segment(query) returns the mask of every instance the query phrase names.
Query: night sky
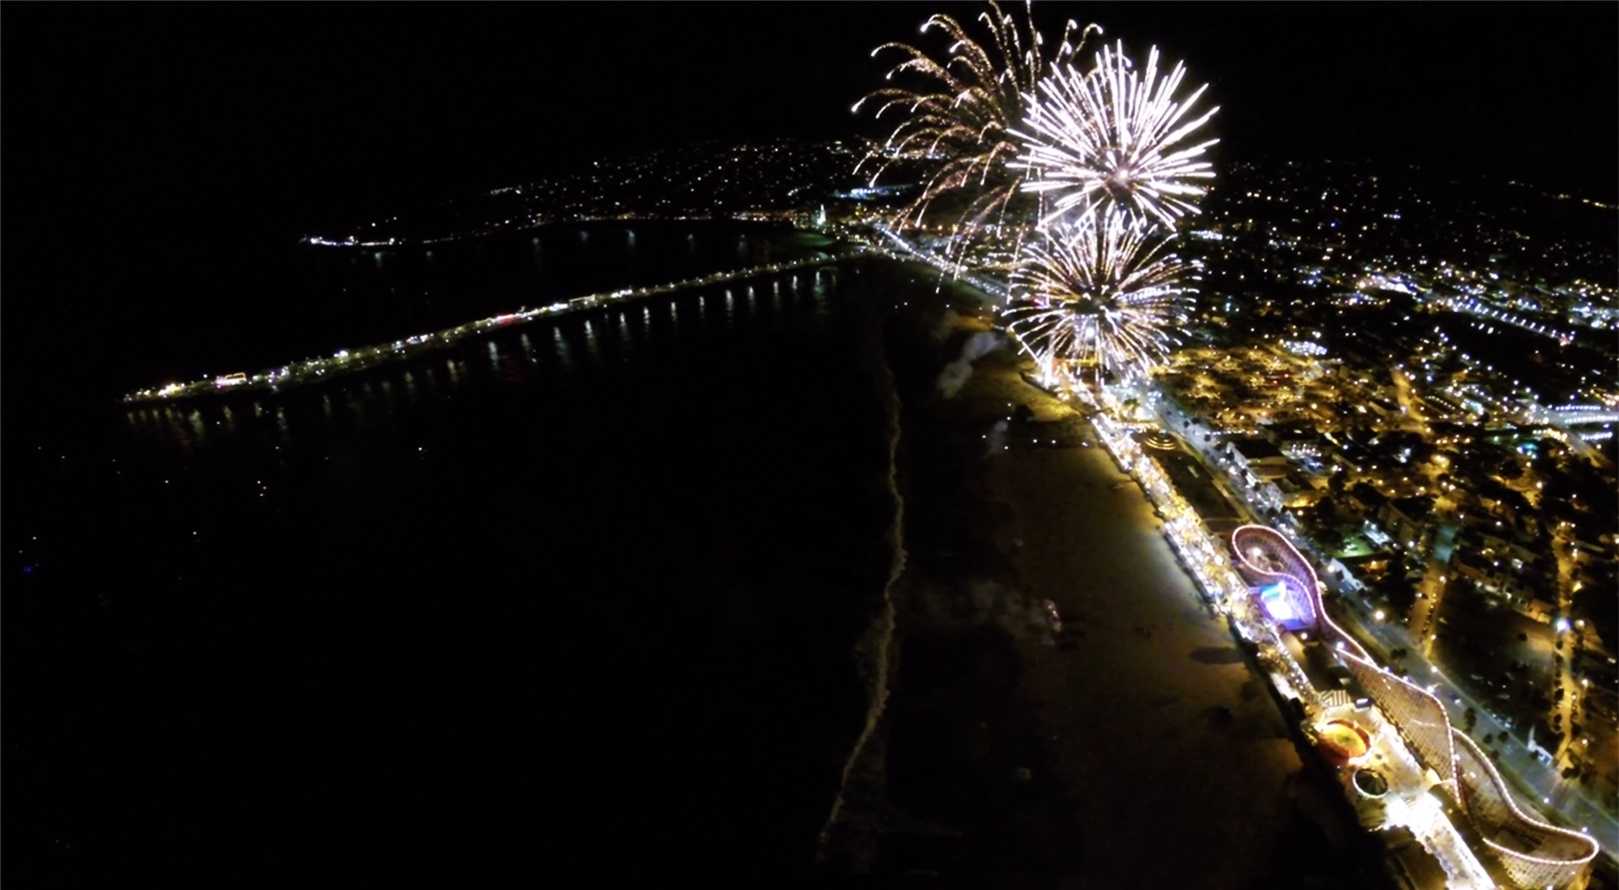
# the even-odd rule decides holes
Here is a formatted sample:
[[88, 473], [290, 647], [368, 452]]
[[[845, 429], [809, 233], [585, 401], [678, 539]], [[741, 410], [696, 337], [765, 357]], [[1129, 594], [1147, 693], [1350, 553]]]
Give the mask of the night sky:
[[[916, 27], [935, 8], [971, 18], [978, 4], [622, 6], [331, 8], [8, 6], [3, 11], [5, 266], [8, 347], [21, 326], [34, 334], [5, 361], [60, 362], [74, 352], [106, 352], [100, 334], [167, 305], [197, 311], [197, 293], [210, 292], [210, 311], [230, 312], [231, 278], [246, 269], [271, 277], [292, 240], [304, 232], [430, 203], [459, 192], [541, 176], [555, 165], [697, 139], [821, 138], [858, 132], [848, 108], [884, 70], [866, 55], [880, 41], [916, 39]], [[1133, 47], [1155, 42], [1210, 82], [1223, 158], [1361, 158], [1534, 183], [1610, 200], [1619, 192], [1617, 6], [1190, 6], [1052, 4], [1036, 7], [1036, 20], [1054, 34], [1066, 17], [1094, 18]]]

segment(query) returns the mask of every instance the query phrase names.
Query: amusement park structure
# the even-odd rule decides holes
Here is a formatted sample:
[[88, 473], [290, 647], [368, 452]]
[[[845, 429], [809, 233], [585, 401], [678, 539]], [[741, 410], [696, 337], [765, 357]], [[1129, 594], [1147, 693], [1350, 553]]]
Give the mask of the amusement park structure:
[[[1444, 865], [1455, 886], [1489, 886], [1497, 881], [1523, 889], [1579, 886], [1600, 847], [1589, 835], [1547, 824], [1521, 808], [1487, 754], [1451, 724], [1444, 705], [1434, 694], [1377, 665], [1361, 645], [1330, 619], [1321, 598], [1322, 587], [1309, 563], [1280, 531], [1264, 526], [1243, 524], [1230, 535], [1234, 565], [1248, 585], [1256, 605], [1277, 629], [1278, 639], [1301, 652], [1310, 646], [1342, 668], [1304, 694], [1314, 700], [1303, 702], [1327, 760], [1342, 766], [1351, 797], [1378, 798], [1376, 822], [1406, 825]], [[1494, 869], [1479, 862], [1469, 850], [1481, 846], [1494, 862]], [[1343, 686], [1353, 686], [1356, 696], [1346, 695]], [[1389, 776], [1374, 774], [1372, 762]]]

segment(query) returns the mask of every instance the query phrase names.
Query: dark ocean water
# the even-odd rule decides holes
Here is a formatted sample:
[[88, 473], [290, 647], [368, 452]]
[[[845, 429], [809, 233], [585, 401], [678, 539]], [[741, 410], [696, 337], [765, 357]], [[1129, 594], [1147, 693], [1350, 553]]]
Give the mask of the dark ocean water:
[[[4, 642], [6, 682], [6, 878], [17, 886], [317, 884], [386, 885], [409, 879], [543, 878], [559, 869], [618, 874], [782, 877], [807, 869], [868, 699], [853, 647], [870, 624], [890, 568], [889, 408], [878, 329], [891, 292], [857, 264], [834, 275], [765, 278], [509, 331], [433, 358], [278, 396], [131, 413], [110, 402], [77, 407], [69, 423], [8, 430]], [[258, 343], [267, 362], [407, 333], [564, 295], [803, 255], [790, 236], [732, 227], [559, 230], [519, 240], [384, 254], [334, 252], [304, 259], [311, 295], [296, 307], [324, 320], [306, 330], [278, 316]]]

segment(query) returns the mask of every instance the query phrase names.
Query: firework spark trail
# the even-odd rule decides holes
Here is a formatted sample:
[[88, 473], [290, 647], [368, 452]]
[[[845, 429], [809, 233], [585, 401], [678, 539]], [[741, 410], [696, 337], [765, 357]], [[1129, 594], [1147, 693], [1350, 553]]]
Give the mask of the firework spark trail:
[[1027, 174], [1019, 187], [1024, 191], [1052, 197], [1052, 205], [1042, 214], [1041, 227], [1075, 211], [1081, 214], [1121, 209], [1172, 228], [1181, 217], [1197, 213], [1197, 203], [1207, 191], [1205, 181], [1213, 178], [1212, 165], [1201, 157], [1218, 139], [1183, 145], [1183, 141], [1210, 120], [1218, 106], [1188, 120], [1208, 85], [1200, 86], [1183, 100], [1176, 97], [1186, 75], [1184, 63], [1177, 63], [1167, 76], [1160, 77], [1160, 52], [1152, 47], [1144, 70], [1138, 71], [1120, 42], [1097, 51], [1095, 67], [1083, 73], [1071, 64], [1056, 67], [1052, 75], [1040, 81], [1021, 125], [1009, 135], [1021, 142], [1021, 153], [1011, 164]]
[[1163, 252], [1171, 239], [1117, 207], [1105, 213], [1090, 211], [1068, 225], [1043, 230], [1043, 241], [1028, 244], [1012, 279], [1011, 300], [1001, 314], [1007, 327], [1047, 374], [1064, 367], [1091, 365], [1099, 385], [1106, 374], [1127, 377], [1144, 374], [1165, 357], [1178, 338], [1174, 328], [1186, 319], [1192, 300], [1191, 291], [1181, 283], [1192, 268], [1173, 253]]
[[894, 161], [922, 163], [925, 171], [919, 193], [898, 215], [907, 225], [919, 225], [936, 199], [960, 194], [967, 206], [950, 222], [954, 233], [978, 228], [992, 220], [1000, 226], [1007, 207], [1032, 173], [1011, 165], [1020, 147], [1010, 129], [1023, 118], [1038, 83], [1054, 66], [1068, 62], [1099, 27], [1068, 21], [1050, 65], [1043, 58], [1044, 41], [1025, 12], [1023, 26], [992, 0], [979, 18], [991, 34], [996, 59], [951, 16], [933, 15], [920, 27], [923, 35], [937, 28], [952, 40], [942, 64], [919, 48], [899, 43], [882, 44], [871, 55], [897, 50], [905, 56], [885, 77], [892, 82], [897, 76], [910, 76], [920, 82], [915, 88], [885, 87], [863, 97], [851, 110], [857, 114], [867, 102], [876, 101], [875, 119], [897, 108], [904, 116], [883, 144], [874, 147], [855, 168], [857, 173], [871, 161], [876, 164], [869, 183], [874, 186]]

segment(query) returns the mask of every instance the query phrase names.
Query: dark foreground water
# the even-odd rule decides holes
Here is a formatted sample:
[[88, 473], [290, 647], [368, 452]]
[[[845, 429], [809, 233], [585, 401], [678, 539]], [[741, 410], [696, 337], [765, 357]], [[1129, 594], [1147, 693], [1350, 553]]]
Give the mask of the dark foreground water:
[[[761, 279], [516, 331], [423, 361], [283, 396], [137, 413], [98, 403], [63, 427], [8, 429], [5, 585], [6, 883], [20, 886], [252, 884], [397, 885], [403, 880], [540, 879], [559, 873], [784, 877], [808, 868], [868, 699], [852, 649], [871, 623], [890, 569], [889, 395], [880, 367], [880, 318], [889, 297], [856, 265], [836, 276]], [[563, 284], [584, 289], [674, 278], [767, 254], [734, 231], [698, 230], [697, 240], [640, 233], [657, 251], [616, 250], [571, 272], [559, 250], [523, 268], [520, 242], [390, 260], [363, 254], [332, 259], [326, 296], [408, 289], [391, 262], [446, 270], [439, 292], [470, 278], [465, 304], [413, 303], [418, 323], [541, 302]], [[381, 310], [330, 319], [324, 350], [384, 331], [392, 316]], [[621, 229], [546, 236], [628, 243]]]

